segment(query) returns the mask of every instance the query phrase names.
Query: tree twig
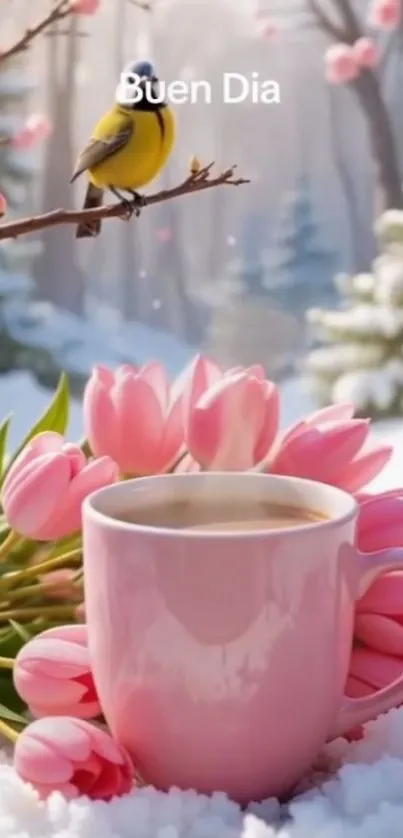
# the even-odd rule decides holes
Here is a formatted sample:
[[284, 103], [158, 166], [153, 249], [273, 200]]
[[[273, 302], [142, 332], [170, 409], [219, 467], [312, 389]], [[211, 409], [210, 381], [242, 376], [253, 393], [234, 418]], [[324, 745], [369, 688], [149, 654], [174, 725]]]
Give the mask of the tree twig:
[[70, 0], [59, 0], [53, 7], [50, 12], [46, 15], [35, 25], [27, 29], [23, 35], [18, 39], [7, 49], [0, 53], [0, 63], [26, 50], [34, 39], [55, 23], [65, 18], [75, 10], [70, 3]]
[[[96, 209], [72, 210], [57, 209], [44, 214], [6, 223], [0, 225], [0, 240], [12, 238], [63, 224], [77, 224], [83, 221], [91, 221], [108, 218], [124, 218], [127, 214], [127, 204], [121, 203], [110, 205], [105, 205]], [[217, 186], [226, 185], [237, 186], [249, 183], [247, 179], [234, 177], [236, 166], [230, 167], [216, 177], [210, 177], [213, 162], [196, 173], [190, 175], [187, 179], [177, 186], [170, 189], [162, 190], [152, 195], [146, 197], [146, 207], [178, 197], [203, 191]], [[133, 209], [137, 205], [133, 201]]]

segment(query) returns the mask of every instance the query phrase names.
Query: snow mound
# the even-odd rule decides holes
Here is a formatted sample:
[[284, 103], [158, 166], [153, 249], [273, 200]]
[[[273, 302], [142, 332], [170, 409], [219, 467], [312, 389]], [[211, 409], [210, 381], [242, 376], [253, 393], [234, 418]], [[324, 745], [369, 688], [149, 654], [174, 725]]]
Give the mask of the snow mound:
[[105, 324], [78, 317], [47, 302], [32, 303], [27, 306], [12, 300], [3, 307], [3, 317], [10, 334], [16, 340], [27, 346], [48, 350], [57, 364], [68, 373], [86, 377], [94, 364], [102, 364], [113, 367], [123, 363], [130, 363], [140, 365], [155, 358], [162, 358], [170, 374], [176, 374], [189, 360], [192, 354], [190, 348], [183, 344], [174, 337], [157, 331], [138, 323], [115, 323]]
[[12, 838], [113, 838], [277, 838], [378, 838], [400, 838], [403, 815], [403, 707], [368, 724], [364, 741], [348, 744], [343, 740], [336, 740], [325, 749], [318, 762], [317, 771], [300, 786], [306, 790], [298, 794], [287, 804], [281, 805], [274, 799], [258, 804], [252, 804], [245, 812], [218, 791], [209, 798], [192, 790], [181, 792], [176, 788], [165, 794], [148, 786], [107, 804], [82, 798], [69, 803], [58, 793], [54, 793], [46, 803], [40, 802], [32, 788], [21, 781], [7, 762], [0, 765], [0, 834]]

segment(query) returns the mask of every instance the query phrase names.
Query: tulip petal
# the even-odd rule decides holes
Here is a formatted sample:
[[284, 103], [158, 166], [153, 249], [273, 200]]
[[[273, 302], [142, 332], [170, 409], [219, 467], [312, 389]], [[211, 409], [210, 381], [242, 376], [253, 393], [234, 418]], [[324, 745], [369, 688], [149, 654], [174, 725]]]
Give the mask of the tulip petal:
[[371, 650], [360, 648], [355, 648], [352, 652], [349, 671], [351, 675], [367, 683], [377, 689], [381, 689], [398, 678], [403, 675], [403, 662], [401, 659], [387, 655]]
[[67, 640], [73, 643], [84, 646], [88, 646], [88, 632], [86, 624], [72, 624], [70, 625], [63, 625], [50, 628], [42, 632], [35, 637], [36, 640], [46, 638], [57, 638], [63, 640]]
[[58, 540], [81, 529], [81, 515], [82, 503], [87, 496], [99, 488], [110, 485], [118, 480], [118, 465], [109, 457], [104, 456], [90, 461], [80, 473], [71, 480], [59, 506], [49, 518], [44, 526], [38, 529], [37, 536], [40, 540]]
[[109, 455], [116, 459], [118, 451], [118, 441], [115, 434], [116, 420], [115, 411], [110, 395], [111, 390], [114, 380], [112, 376], [112, 383], [105, 384], [104, 375], [99, 368], [95, 368], [85, 388], [83, 400], [84, 432], [89, 441], [92, 452], [98, 456]]
[[26, 537], [33, 537], [41, 540], [38, 534], [56, 510], [60, 509], [60, 505], [66, 493], [70, 478], [70, 465], [67, 457], [62, 454], [47, 454], [40, 457], [34, 462], [30, 463], [21, 473], [19, 483], [16, 489], [11, 481], [6, 493], [3, 493], [3, 504], [7, 519], [12, 528]]
[[354, 417], [356, 407], [351, 403], [340, 403], [322, 408], [308, 415], [304, 421], [309, 425], [319, 426], [328, 422], [342, 422], [350, 420]]
[[169, 391], [169, 383], [167, 375], [163, 365], [157, 362], [152, 362], [143, 366], [139, 371], [138, 376], [146, 382], [152, 388], [160, 403], [162, 411], [165, 412], [167, 408]]
[[59, 679], [72, 678], [89, 671], [90, 667], [89, 653], [88, 648], [59, 638], [44, 638], [40, 636], [31, 640], [22, 647], [15, 659], [15, 665], [24, 667], [26, 671], [40, 671], [41, 675]]
[[346, 696], [353, 698], [359, 698], [373, 693], [375, 689], [368, 684], [361, 680], [349, 674], [346, 684], [345, 691]]
[[[164, 416], [159, 400], [150, 385], [144, 380], [127, 376], [112, 389], [112, 397], [119, 424], [119, 457], [117, 461], [126, 473], [137, 474], [151, 474], [158, 469], [158, 458], [162, 437]], [[154, 468], [157, 461], [157, 469]]]
[[400, 656], [403, 660], [403, 627], [393, 619], [377, 614], [357, 614], [355, 618], [355, 626], [354, 633], [356, 639], [375, 650], [390, 655]]
[[391, 571], [381, 575], [371, 586], [361, 599], [357, 603], [356, 610], [360, 613], [371, 613], [380, 614], [386, 616], [399, 616], [403, 614], [403, 571]]
[[34, 670], [26, 670], [22, 667], [16, 665], [13, 677], [15, 687], [20, 697], [26, 702], [29, 707], [34, 706], [40, 709], [40, 716], [50, 715], [50, 711], [56, 707], [59, 716], [64, 714], [60, 711], [61, 704], [71, 707], [79, 703], [86, 692], [86, 688], [82, 685], [73, 680], [52, 678]]
[[357, 542], [359, 549], [363, 552], [372, 552], [391, 547], [401, 546], [403, 542], [403, 497], [399, 495], [377, 495], [360, 506], [357, 533]]
[[268, 455], [276, 436], [278, 429], [280, 410], [280, 395], [276, 385], [268, 381], [261, 381], [261, 390], [265, 395], [265, 412], [261, 431], [254, 449], [254, 462], [259, 463]]
[[98, 730], [87, 723], [77, 719], [68, 717], [49, 717], [38, 720], [28, 727], [35, 739], [49, 744], [56, 753], [60, 753], [66, 759], [76, 762], [83, 762], [91, 756], [92, 744], [93, 730]]
[[194, 406], [205, 391], [211, 386], [221, 379], [222, 373], [219, 366], [210, 359], [202, 355], [197, 355], [175, 380], [171, 388], [171, 400], [176, 401], [179, 397], [183, 397], [183, 405], [184, 417], [187, 418], [190, 408]]
[[163, 432], [159, 455], [160, 465], [158, 471], [163, 472], [172, 465], [179, 455], [184, 446], [183, 406], [180, 400], [173, 403], [170, 407], [166, 417]]
[[95, 754], [117, 765], [123, 765], [125, 760], [124, 757], [125, 752], [112, 737], [100, 728], [93, 726], [90, 727], [86, 722], [79, 720], [75, 720], [75, 724], [83, 730], [87, 734], [88, 730], [90, 730], [91, 736], [91, 747]]
[[32, 723], [21, 733], [16, 743], [14, 754], [14, 766], [19, 776], [28, 782], [53, 785], [70, 782], [73, 772], [71, 762], [61, 754], [53, 749], [52, 744], [48, 745], [44, 740], [31, 729], [45, 720], [40, 720]]
[[367, 453], [359, 456], [352, 462], [348, 465], [334, 483], [334, 485], [348, 492], [353, 493], [358, 491], [369, 483], [380, 473], [391, 458], [393, 451], [393, 447], [388, 445], [382, 445]]
[[24, 448], [12, 465], [8, 474], [3, 483], [3, 493], [7, 491], [11, 483], [15, 485], [22, 471], [31, 463], [42, 455], [61, 452], [64, 442], [64, 438], [59, 434], [55, 432], [43, 432], [34, 437]]

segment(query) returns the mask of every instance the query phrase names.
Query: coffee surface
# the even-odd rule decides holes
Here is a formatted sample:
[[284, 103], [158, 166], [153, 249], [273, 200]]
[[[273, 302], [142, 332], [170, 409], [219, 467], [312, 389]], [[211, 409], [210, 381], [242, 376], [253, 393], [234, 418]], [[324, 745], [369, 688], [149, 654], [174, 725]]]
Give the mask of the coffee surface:
[[221, 531], [236, 531], [269, 530], [298, 527], [327, 520], [326, 516], [318, 512], [291, 506], [284, 506], [265, 501], [205, 498], [207, 499], [181, 500], [154, 503], [134, 510], [128, 509], [116, 517], [123, 521], [150, 527], [184, 530]]

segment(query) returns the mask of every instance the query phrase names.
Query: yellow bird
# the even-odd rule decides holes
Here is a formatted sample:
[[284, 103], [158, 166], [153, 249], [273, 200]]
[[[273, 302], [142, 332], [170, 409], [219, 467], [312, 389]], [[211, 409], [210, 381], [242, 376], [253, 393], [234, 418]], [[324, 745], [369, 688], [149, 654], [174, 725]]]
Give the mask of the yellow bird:
[[[70, 183], [74, 182], [82, 173], [87, 172], [89, 181], [84, 202], [83, 209], [102, 206], [104, 192], [106, 188], [127, 205], [129, 214], [144, 205], [146, 199], [136, 191], [152, 181], [160, 172], [168, 160], [175, 142], [175, 120], [170, 108], [160, 95], [160, 86], [152, 64], [147, 61], [131, 62], [123, 72], [117, 89], [115, 105], [97, 124], [87, 144], [79, 156]], [[98, 236], [101, 229], [101, 220], [81, 222], [76, 229], [76, 238]], [[125, 197], [121, 192], [128, 193], [130, 198]]]

